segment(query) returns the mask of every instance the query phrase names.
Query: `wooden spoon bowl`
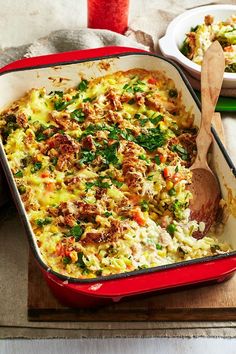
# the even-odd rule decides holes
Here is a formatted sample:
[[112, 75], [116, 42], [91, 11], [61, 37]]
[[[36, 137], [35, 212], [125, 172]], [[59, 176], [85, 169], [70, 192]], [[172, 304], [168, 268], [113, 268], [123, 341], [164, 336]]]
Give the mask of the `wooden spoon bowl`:
[[207, 233], [214, 222], [216, 220], [219, 207], [219, 203], [221, 196], [218, 180], [217, 179], [211, 170], [204, 169], [200, 168], [196, 168], [191, 172], [193, 172], [192, 179], [192, 183], [190, 187], [190, 190], [193, 195], [193, 198], [190, 204], [191, 214], [191, 219], [194, 220], [205, 223], [204, 231], [197, 231], [194, 233], [194, 237], [201, 238]]

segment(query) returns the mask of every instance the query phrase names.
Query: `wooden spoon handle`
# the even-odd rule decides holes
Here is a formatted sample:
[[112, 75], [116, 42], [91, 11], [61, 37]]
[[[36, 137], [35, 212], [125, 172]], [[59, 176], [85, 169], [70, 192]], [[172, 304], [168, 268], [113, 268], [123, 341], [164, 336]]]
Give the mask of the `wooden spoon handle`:
[[201, 92], [202, 112], [202, 116], [200, 128], [196, 141], [198, 150], [197, 154], [196, 163], [198, 163], [198, 166], [206, 167], [207, 163], [207, 153], [210, 145], [212, 141], [211, 128], [211, 123], [216, 104], [219, 96], [222, 84], [225, 66], [225, 62], [224, 55], [222, 48], [218, 41], [215, 41], [208, 49], [205, 53], [201, 70]]

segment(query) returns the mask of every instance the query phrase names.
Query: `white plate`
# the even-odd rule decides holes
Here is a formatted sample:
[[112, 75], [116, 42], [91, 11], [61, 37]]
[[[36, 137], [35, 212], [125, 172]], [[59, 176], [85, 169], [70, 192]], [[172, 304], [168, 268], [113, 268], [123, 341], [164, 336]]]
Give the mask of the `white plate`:
[[[180, 15], [173, 20], [169, 25], [166, 32], [165, 36], [159, 40], [159, 44], [162, 54], [167, 57], [173, 59], [178, 62], [184, 67], [188, 70], [191, 75], [200, 80], [201, 66], [193, 62], [182, 54], [180, 51], [180, 47], [182, 46], [186, 33], [189, 32], [191, 27], [194, 27], [204, 22], [204, 17], [207, 15], [212, 15], [216, 21], [220, 21], [225, 20], [231, 16], [232, 14], [236, 14], [236, 5], [213, 5], [209, 6], [204, 6], [189, 10]], [[236, 88], [236, 73], [224, 73], [223, 88]]]

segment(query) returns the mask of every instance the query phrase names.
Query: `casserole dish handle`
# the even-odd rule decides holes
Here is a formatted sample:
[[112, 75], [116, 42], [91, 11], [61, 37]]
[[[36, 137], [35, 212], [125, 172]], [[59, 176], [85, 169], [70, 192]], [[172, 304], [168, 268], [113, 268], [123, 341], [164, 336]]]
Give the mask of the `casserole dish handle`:
[[[226, 257], [221, 259], [204, 262], [194, 263], [190, 265], [183, 265], [179, 267], [168, 268], [165, 270], [150, 272], [133, 276], [127, 276], [125, 273], [123, 278], [108, 280], [101, 279], [96, 282], [82, 283], [72, 283], [64, 282], [54, 275], [49, 273], [46, 276], [53, 282], [62, 287], [65, 286], [75, 292], [82, 293], [86, 295], [104, 297], [111, 297], [118, 300], [123, 297], [145, 293], [152, 292], [156, 290], [164, 290], [170, 288], [174, 288], [202, 282], [206, 282], [215, 281], [220, 282], [227, 279], [236, 269], [236, 256]], [[221, 275], [219, 278], [219, 272]]]
[[15, 61], [7, 65], [0, 69], [0, 73], [26, 68], [41, 66], [46, 66], [50, 65], [57, 64], [58, 66], [64, 62], [72, 62], [80, 60], [86, 60], [92, 58], [96, 58], [105, 56], [114, 55], [118, 55], [123, 53], [136, 52], [146, 52], [145, 50], [137, 49], [137, 48], [114, 46], [109, 46], [111, 47], [93, 48], [95, 49], [78, 50], [60, 53], [33, 57], [29, 58], [25, 58], [20, 60]]

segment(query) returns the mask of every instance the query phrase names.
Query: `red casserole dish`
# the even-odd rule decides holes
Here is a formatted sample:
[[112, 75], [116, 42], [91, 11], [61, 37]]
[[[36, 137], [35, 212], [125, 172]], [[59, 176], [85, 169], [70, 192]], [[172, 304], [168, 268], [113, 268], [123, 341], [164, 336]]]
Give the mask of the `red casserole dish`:
[[[42, 260], [38, 247], [8, 164], [2, 144], [0, 146], [1, 162], [18, 209], [24, 224], [33, 253], [44, 276], [53, 293], [60, 301], [68, 306], [79, 307], [90, 307], [112, 302], [116, 302], [123, 298], [168, 289], [211, 281], [222, 281], [230, 276], [236, 269], [236, 239], [233, 234], [236, 227], [236, 221], [233, 202], [235, 202], [236, 180], [236, 170], [217, 134], [212, 127], [214, 140], [211, 155], [212, 165], [219, 180], [223, 197], [227, 202], [229, 214], [223, 233], [224, 240], [231, 244], [233, 251], [229, 253], [162, 266], [115, 275], [90, 279], [77, 279], [64, 276], [50, 269]], [[161, 70], [175, 82], [177, 89], [182, 91], [183, 102], [187, 108], [191, 107], [195, 117], [195, 123], [198, 127], [200, 120], [200, 104], [194, 92], [178, 67], [170, 61], [150, 53], [135, 49], [118, 47], [109, 47], [97, 49], [71, 52], [26, 59], [8, 65], [0, 70], [0, 85], [2, 94], [0, 100], [1, 109], [20, 97], [30, 88], [45, 86], [48, 91], [60, 88], [64, 89], [77, 84], [80, 75], [88, 79], [121, 70], [128, 70], [134, 68], [142, 68], [148, 70]]]

